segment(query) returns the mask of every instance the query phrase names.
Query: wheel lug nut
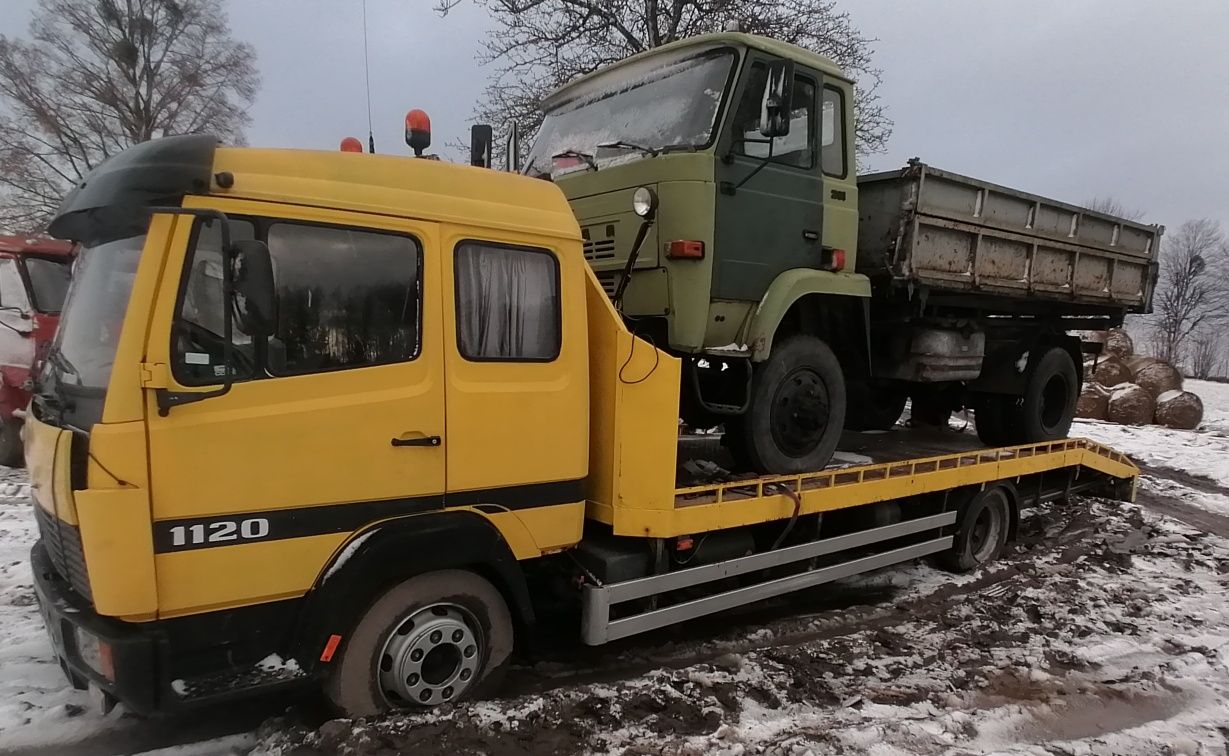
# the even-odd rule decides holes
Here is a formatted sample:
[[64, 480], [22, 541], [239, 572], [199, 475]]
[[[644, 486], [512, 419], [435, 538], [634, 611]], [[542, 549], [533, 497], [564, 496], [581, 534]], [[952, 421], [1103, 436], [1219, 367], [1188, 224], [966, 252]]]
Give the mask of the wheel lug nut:
[[453, 695], [454, 692], [452, 687], [447, 687], [443, 690], [442, 694], [445, 699], [450, 699]]
[[416, 662], [421, 661], [424, 655], [422, 649], [416, 649], [412, 651], [410, 657], [411, 661]]
[[430, 638], [430, 642], [434, 644], [438, 644], [442, 639], [442, 633], [438, 630], [431, 633]]
[[420, 695], [420, 701], [424, 703], [428, 702], [431, 697], [432, 693], [431, 689], [425, 689]]
[[417, 685], [419, 681], [420, 677], [417, 673], [411, 673], [406, 679], [406, 683], [411, 686]]
[[472, 675], [472, 672], [468, 669], [463, 669], [460, 674], [460, 679], [463, 681], [468, 681]]
[[458, 629], [453, 632], [452, 637], [453, 642], [460, 642], [464, 635], [462, 631]]
[[466, 646], [463, 653], [466, 658], [470, 658], [473, 657], [476, 651], [475, 647], [472, 645], [468, 645], [470, 646]]

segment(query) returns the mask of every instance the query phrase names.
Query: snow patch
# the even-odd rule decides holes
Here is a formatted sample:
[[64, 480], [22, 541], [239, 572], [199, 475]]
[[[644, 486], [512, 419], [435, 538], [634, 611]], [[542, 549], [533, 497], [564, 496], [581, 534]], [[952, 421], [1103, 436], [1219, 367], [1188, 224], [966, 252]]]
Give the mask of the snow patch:
[[354, 554], [358, 549], [376, 530], [372, 529], [362, 534], [347, 544], [332, 565], [327, 570], [321, 581], [323, 583], [328, 581], [330, 577], [338, 571]]

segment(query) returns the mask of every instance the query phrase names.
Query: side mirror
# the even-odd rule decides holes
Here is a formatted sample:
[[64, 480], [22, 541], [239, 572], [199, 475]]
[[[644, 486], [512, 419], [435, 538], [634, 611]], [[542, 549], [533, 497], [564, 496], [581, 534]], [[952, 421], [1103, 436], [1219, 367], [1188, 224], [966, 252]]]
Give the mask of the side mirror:
[[231, 248], [231, 257], [234, 274], [231, 294], [234, 311], [239, 319], [244, 331], [251, 335], [267, 335], [273, 332], [276, 322], [276, 298], [271, 257], [268, 247], [264, 242], [252, 240], [235, 241]]
[[471, 142], [470, 159], [473, 166], [491, 168], [492, 162], [493, 128], [487, 124], [478, 124], [471, 127]]
[[773, 138], [785, 136], [789, 133], [792, 110], [792, 101], [794, 74], [794, 61], [778, 59], [768, 63], [766, 84], [763, 95], [759, 130], [764, 137]]
[[505, 171], [516, 173], [520, 173], [521, 169], [520, 140], [519, 126], [515, 121], [511, 123], [509, 132], [505, 147]]

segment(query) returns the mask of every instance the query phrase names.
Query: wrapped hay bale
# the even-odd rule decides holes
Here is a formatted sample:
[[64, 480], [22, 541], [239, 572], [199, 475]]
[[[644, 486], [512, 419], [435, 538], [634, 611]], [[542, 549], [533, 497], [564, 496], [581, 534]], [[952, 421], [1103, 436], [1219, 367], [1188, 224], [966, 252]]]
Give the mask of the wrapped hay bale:
[[1119, 384], [1132, 382], [1132, 373], [1123, 361], [1111, 356], [1103, 356], [1098, 363], [1092, 375], [1092, 379], [1103, 386], [1115, 386]]
[[1158, 358], [1140, 355], [1133, 355], [1124, 359], [1123, 362], [1130, 371], [1133, 376], [1145, 367], [1164, 362]]
[[1183, 384], [1183, 377], [1174, 367], [1163, 362], [1158, 361], [1144, 366], [1135, 373], [1133, 379], [1134, 383], [1144, 388], [1155, 398], [1166, 392], [1180, 390]]
[[1133, 341], [1127, 332], [1120, 328], [1109, 329], [1106, 335], [1104, 346], [1104, 353], [1116, 356], [1120, 358], [1124, 358], [1133, 354]]
[[1193, 393], [1186, 391], [1175, 390], [1163, 392], [1159, 395], [1156, 402], [1155, 419], [1156, 423], [1172, 428], [1189, 430], [1197, 427], [1202, 420], [1203, 414], [1203, 406], [1199, 397]]
[[1076, 416], [1080, 418], [1103, 420], [1107, 418], [1110, 391], [1100, 384], [1093, 382], [1085, 382], [1076, 403]]
[[1107, 419], [1113, 422], [1129, 425], [1142, 425], [1150, 423], [1154, 415], [1155, 402], [1149, 391], [1135, 384], [1122, 384], [1114, 389], [1110, 394], [1107, 405]]

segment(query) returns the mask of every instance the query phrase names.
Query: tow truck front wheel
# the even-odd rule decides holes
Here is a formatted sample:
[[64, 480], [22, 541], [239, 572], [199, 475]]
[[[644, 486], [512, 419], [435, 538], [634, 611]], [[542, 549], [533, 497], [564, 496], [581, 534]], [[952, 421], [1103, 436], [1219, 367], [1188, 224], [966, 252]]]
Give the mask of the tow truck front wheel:
[[507, 606], [496, 587], [472, 572], [448, 570], [417, 576], [400, 583], [378, 598], [360, 619], [342, 653], [342, 657], [327, 684], [327, 693], [334, 704], [349, 716], [366, 716], [400, 708], [423, 708], [478, 697], [496, 688], [513, 647], [513, 623]]
[[741, 445], [742, 456], [757, 472], [782, 474], [808, 472], [822, 468], [829, 462], [835, 450], [845, 421], [846, 389], [839, 362], [829, 347], [816, 337], [798, 335], [788, 338], [775, 347], [767, 360], [756, 368], [749, 407], [737, 427], [737, 438], [731, 440]]

